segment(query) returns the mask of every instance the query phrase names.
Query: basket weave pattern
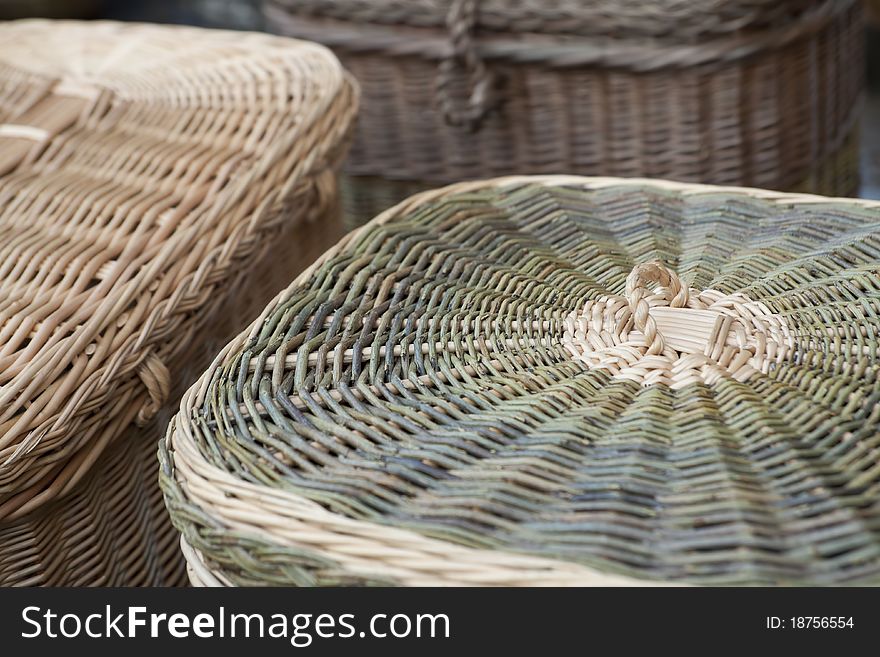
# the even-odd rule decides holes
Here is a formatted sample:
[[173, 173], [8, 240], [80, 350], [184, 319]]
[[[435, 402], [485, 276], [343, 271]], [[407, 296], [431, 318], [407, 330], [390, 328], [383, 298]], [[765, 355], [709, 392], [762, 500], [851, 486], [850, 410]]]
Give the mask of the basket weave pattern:
[[677, 275], [660, 262], [638, 264], [627, 278], [625, 296], [604, 296], [587, 302], [582, 310], [573, 312], [566, 318], [563, 342], [574, 357], [591, 367], [605, 369], [617, 376], [643, 383], [663, 383], [678, 389], [700, 380], [710, 384], [729, 374], [738, 381], [746, 381], [760, 371], [766, 374], [773, 364], [784, 361], [794, 350], [795, 342], [784, 319], [741, 293], [727, 294], [712, 290], [701, 292], [683, 285]]
[[163, 490], [196, 584], [628, 584], [639, 581], [717, 584], [823, 584], [880, 582], [880, 508], [878, 335], [880, 312], [880, 203], [686, 184], [569, 177], [525, 177], [457, 185], [415, 196], [350, 234], [305, 272], [226, 348], [185, 396], [160, 451]]
[[[132, 518], [114, 517], [160, 504], [152, 476], [156, 453], [140, 448], [158, 441], [162, 411], [210, 360], [208, 355], [242, 327], [241, 312], [256, 312], [287, 281], [328, 244], [310, 235], [309, 221], [330, 221], [335, 204], [335, 173], [356, 106], [353, 87], [332, 55], [322, 47], [268, 36], [129, 24], [30, 21], [0, 25], [0, 279], [0, 401], [0, 583], [93, 584], [170, 583], [182, 572], [177, 562], [162, 570], [170, 528], [162, 521], [149, 532]], [[74, 561], [52, 543], [58, 531], [77, 544], [83, 555]], [[268, 250], [281, 234], [300, 250]], [[126, 443], [131, 457], [143, 462], [121, 464], [117, 442]], [[130, 481], [116, 481], [97, 494], [97, 483], [121, 474]]]
[[[376, 204], [376, 176], [394, 183], [420, 184], [422, 189], [464, 180], [523, 173], [642, 176], [843, 196], [853, 194], [858, 186], [858, 150], [854, 135], [861, 105], [864, 69], [862, 4], [856, 0], [724, 2], [565, 2], [486, 0], [476, 3], [473, 29], [460, 28], [453, 9], [472, 0], [405, 2], [378, 0], [267, 0], [265, 8], [269, 25], [278, 32], [328, 44], [361, 84], [364, 102], [347, 170], [346, 194], [350, 216], [365, 221], [389, 206]], [[473, 116], [474, 130], [449, 125], [450, 116], [465, 122], [474, 102], [484, 107]], [[397, 202], [406, 197], [391, 185], [385, 195]]]

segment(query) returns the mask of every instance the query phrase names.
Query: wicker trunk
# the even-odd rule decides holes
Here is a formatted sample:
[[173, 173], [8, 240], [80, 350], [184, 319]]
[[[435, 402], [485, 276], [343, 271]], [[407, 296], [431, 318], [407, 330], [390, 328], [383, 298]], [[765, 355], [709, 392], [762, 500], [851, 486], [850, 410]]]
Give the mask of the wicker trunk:
[[880, 584], [880, 342], [880, 203], [736, 188], [602, 178], [517, 177], [460, 184], [415, 196], [351, 233], [300, 276], [229, 346], [186, 394], [160, 449], [162, 486], [195, 583], [211, 585], [535, 585], [666, 583], [723, 584]]
[[505, 0], [269, 0], [263, 4], [270, 30], [308, 38], [331, 46], [363, 89], [362, 111], [343, 190], [351, 219], [365, 220], [416, 190], [450, 182], [510, 174], [554, 173], [651, 177], [838, 195], [851, 195], [858, 189], [856, 132], [863, 81], [863, 8], [858, 0], [654, 0], [521, 1]]
[[152, 585], [184, 582], [183, 564], [156, 482], [156, 446], [180, 395], [232, 335], [283, 286], [341, 235], [335, 179], [356, 108], [356, 90], [331, 53], [321, 46], [265, 35], [131, 24], [25, 21], [0, 26], [0, 368], [0, 585]]

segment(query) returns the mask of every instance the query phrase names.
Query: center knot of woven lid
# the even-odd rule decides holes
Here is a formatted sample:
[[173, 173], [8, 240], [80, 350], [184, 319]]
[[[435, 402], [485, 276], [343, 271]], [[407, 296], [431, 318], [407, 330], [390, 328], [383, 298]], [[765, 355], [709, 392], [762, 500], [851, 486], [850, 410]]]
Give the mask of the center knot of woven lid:
[[782, 317], [742, 293], [725, 294], [715, 290], [699, 291], [682, 283], [677, 274], [658, 261], [636, 265], [626, 280], [624, 296], [604, 296], [588, 301], [582, 310], [573, 312], [566, 318], [563, 344], [575, 358], [590, 367], [608, 370], [616, 377], [634, 380], [647, 385], [658, 383], [679, 387], [700, 381], [711, 384], [726, 375], [744, 381], [757, 372], [768, 372], [771, 367], [790, 356], [794, 348], [794, 341]]

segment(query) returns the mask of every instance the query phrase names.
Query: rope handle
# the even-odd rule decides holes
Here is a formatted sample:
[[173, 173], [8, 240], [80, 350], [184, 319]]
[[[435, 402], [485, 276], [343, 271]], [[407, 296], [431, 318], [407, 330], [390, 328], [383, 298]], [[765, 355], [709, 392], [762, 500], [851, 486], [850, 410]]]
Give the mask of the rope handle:
[[662, 263], [656, 261], [637, 265], [626, 278], [625, 296], [631, 310], [634, 324], [643, 334], [649, 345], [647, 355], [661, 354], [665, 349], [665, 341], [663, 336], [657, 329], [656, 320], [650, 315], [650, 305], [647, 298], [656, 294], [649, 286], [662, 288], [663, 299], [673, 308], [681, 308], [689, 306], [690, 296], [688, 287], [682, 284], [677, 274]]
[[726, 293], [713, 289], [699, 290], [684, 284], [676, 273], [660, 261], [637, 264], [626, 278], [623, 295], [613, 294], [588, 299], [583, 309], [572, 311], [565, 319], [561, 344], [578, 360], [590, 368], [600, 368], [643, 385], [664, 383], [676, 388], [700, 381], [710, 385], [727, 375], [744, 382], [756, 372], [768, 373], [774, 366], [796, 353], [797, 343], [784, 318], [760, 301], [753, 300], [741, 292]]
[[140, 410], [135, 421], [138, 426], [145, 426], [161, 409], [169, 397], [171, 385], [171, 376], [168, 369], [158, 356], [151, 350], [136, 371], [149, 394]]
[[[493, 91], [494, 85], [494, 77], [478, 54], [474, 35], [476, 24], [478, 0], [452, 0], [446, 19], [451, 41], [452, 54], [440, 63], [437, 86], [441, 110], [447, 123], [456, 127], [462, 127], [470, 131], [476, 131], [494, 105]], [[463, 106], [454, 96], [454, 92], [461, 75], [466, 75], [470, 89], [470, 94]]]

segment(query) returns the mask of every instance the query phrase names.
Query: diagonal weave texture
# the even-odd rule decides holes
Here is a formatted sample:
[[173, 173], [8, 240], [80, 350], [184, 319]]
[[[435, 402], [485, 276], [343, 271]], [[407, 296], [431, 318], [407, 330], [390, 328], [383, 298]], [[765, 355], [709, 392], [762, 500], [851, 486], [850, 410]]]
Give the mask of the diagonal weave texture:
[[[130, 24], [26, 21], [0, 25], [0, 317], [0, 584], [106, 584], [165, 583], [177, 574], [159, 569], [170, 529], [157, 512], [153, 532], [133, 520], [142, 508], [159, 511], [153, 449], [169, 413], [162, 413], [196, 377], [217, 350], [293, 276], [335, 240], [335, 175], [356, 107], [355, 90], [335, 58], [322, 46], [262, 35]], [[78, 556], [57, 548], [64, 542], [78, 545]], [[124, 463], [122, 440], [137, 463]]]
[[[202, 584], [602, 584], [644, 581], [715, 584], [827, 584], [880, 582], [880, 342], [880, 204], [746, 189], [577, 177], [521, 178], [461, 184], [416, 196], [347, 236], [277, 298], [249, 328], [224, 349], [194, 387], [188, 391], [160, 449], [162, 488], [189, 561], [191, 581]], [[586, 364], [572, 349], [573, 341], [590, 339], [596, 351], [626, 344], [625, 358]], [[712, 376], [679, 378], [668, 364], [683, 355], [700, 361], [688, 367]], [[617, 297], [598, 315], [583, 310]]]
[[[815, 11], [823, 4], [822, 0], [651, 0], [517, 0], [470, 0], [478, 9], [479, 26], [488, 32], [593, 36], [642, 37], [681, 43], [702, 38], [782, 25], [806, 12]], [[445, 27], [451, 8], [463, 0], [294, 0], [286, 0], [305, 16], [322, 16], [355, 22], [405, 25], [415, 27]]]
[[416, 191], [465, 180], [512, 174], [568, 174], [652, 177], [844, 196], [854, 194], [858, 186], [857, 127], [864, 81], [864, 4], [859, 0], [445, 0], [263, 0], [268, 26], [282, 34], [313, 40], [330, 46], [363, 87], [362, 109], [342, 188], [350, 223], [362, 222]]

